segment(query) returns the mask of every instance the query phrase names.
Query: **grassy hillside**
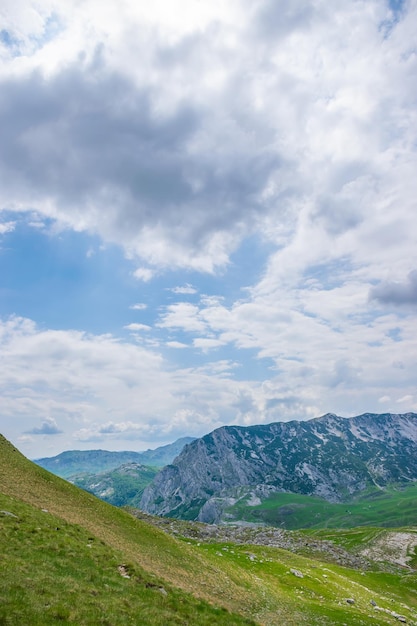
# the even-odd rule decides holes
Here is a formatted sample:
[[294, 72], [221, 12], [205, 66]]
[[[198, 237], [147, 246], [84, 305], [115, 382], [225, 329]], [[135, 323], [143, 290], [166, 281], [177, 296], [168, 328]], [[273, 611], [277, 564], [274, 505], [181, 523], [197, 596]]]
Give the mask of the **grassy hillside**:
[[78, 525], [66, 523], [60, 518], [10, 497], [0, 494], [1, 542], [2, 577], [0, 583], [0, 624], [40, 626], [61, 623], [72, 623], [78, 625], [107, 625], [142, 624], [157, 625], [193, 623], [207, 625], [223, 623], [241, 625], [251, 623], [241, 617], [211, 606], [207, 602], [195, 600], [192, 596], [170, 586], [147, 573], [135, 563], [125, 561], [123, 551], [114, 549]]
[[384, 490], [372, 491], [366, 493], [348, 503], [331, 503], [319, 497], [287, 493], [275, 494], [256, 506], [248, 506], [245, 501], [240, 501], [235, 505], [227, 509], [228, 519], [244, 520], [249, 522], [260, 523], [288, 529], [315, 528], [348, 528], [360, 526], [399, 527], [417, 525], [417, 482], [405, 485], [388, 487]]
[[188, 624], [197, 626], [207, 624], [244, 624], [250, 620], [267, 625], [341, 625], [393, 624], [393, 613], [404, 615], [409, 624], [417, 624], [417, 577], [412, 570], [399, 569], [389, 573], [381, 571], [357, 571], [267, 546], [239, 545], [229, 542], [209, 543], [188, 539], [176, 539], [50, 474], [26, 459], [4, 439], [0, 439], [0, 508], [2, 576], [0, 580], [0, 623], [15, 625], [60, 623], [117, 625], [122, 624]]

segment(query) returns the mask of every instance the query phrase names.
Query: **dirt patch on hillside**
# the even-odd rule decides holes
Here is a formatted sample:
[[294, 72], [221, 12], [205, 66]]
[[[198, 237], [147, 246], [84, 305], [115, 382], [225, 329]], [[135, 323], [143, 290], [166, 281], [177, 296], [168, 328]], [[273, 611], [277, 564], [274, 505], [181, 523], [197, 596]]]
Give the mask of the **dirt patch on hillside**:
[[411, 568], [410, 562], [416, 556], [417, 540], [417, 532], [402, 532], [390, 531], [384, 533], [377, 537], [374, 543], [360, 552], [361, 555], [375, 561], [387, 561], [404, 567]]

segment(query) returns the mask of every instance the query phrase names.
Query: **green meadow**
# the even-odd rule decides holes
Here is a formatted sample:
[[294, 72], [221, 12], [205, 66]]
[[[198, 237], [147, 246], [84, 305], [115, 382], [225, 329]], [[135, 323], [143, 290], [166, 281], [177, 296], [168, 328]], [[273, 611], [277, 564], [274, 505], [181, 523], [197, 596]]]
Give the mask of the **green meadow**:
[[234, 519], [244, 520], [253, 523], [259, 523], [289, 529], [316, 528], [348, 528], [362, 526], [400, 527], [417, 525], [417, 482], [406, 485], [391, 486], [384, 490], [369, 491], [354, 500], [347, 503], [331, 503], [319, 497], [285, 493], [275, 494], [258, 505], [249, 507], [244, 500], [227, 509], [227, 513]]

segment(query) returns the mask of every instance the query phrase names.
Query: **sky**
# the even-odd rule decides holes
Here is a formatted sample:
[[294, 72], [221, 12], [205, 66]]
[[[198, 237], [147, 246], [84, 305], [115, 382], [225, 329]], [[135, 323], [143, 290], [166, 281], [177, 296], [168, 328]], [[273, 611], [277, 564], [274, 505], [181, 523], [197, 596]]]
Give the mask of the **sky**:
[[347, 417], [367, 412], [417, 412], [417, 0], [227, 0], [152, 0], [2, 0], [0, 10], [0, 431], [26, 455], [33, 459], [71, 449], [142, 450], [169, 443], [183, 436], [201, 436], [225, 424], [247, 425], [311, 418], [330, 412]]

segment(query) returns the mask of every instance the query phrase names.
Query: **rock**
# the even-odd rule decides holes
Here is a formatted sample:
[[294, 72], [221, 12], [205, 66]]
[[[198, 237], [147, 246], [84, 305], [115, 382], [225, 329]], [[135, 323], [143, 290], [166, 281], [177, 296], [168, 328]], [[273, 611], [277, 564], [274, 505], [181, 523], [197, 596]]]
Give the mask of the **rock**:
[[1, 512], [0, 510], [0, 514], [3, 514], [1, 515], [12, 517], [17, 519], [19, 517], [14, 514], [8, 511], [2, 510]]
[[371, 599], [370, 604], [375, 607], [376, 606], [378, 605], [376, 603], [373, 599], [372, 601]]
[[130, 575], [128, 573], [125, 565], [119, 565], [118, 568], [118, 570], [121, 576], [125, 578], [130, 579]]
[[304, 574], [300, 571], [296, 569], [291, 569], [290, 572], [295, 576], [299, 578], [304, 578]]
[[347, 603], [352, 605], [355, 604], [355, 600], [352, 598], [347, 598], [346, 601]]

